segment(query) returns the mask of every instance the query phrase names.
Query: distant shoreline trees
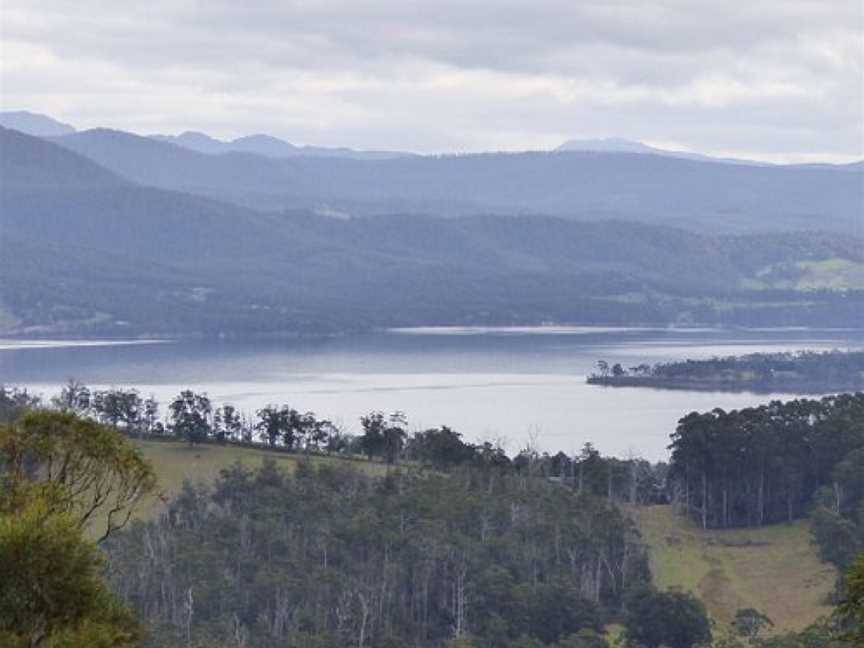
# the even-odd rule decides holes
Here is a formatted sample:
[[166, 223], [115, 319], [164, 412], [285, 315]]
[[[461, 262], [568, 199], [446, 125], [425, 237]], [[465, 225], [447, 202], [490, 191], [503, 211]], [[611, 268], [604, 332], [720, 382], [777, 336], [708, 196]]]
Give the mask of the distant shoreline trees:
[[717, 357], [705, 360], [687, 360], [650, 365], [643, 363], [626, 368], [619, 363], [611, 364], [603, 359], [596, 362], [597, 371], [587, 377], [588, 384], [616, 387], [646, 387], [688, 390], [732, 391], [743, 390], [769, 392], [781, 390], [799, 393], [826, 393], [864, 389], [864, 351], [844, 351], [835, 350], [823, 352], [805, 351], [794, 353], [759, 353], [740, 356]]

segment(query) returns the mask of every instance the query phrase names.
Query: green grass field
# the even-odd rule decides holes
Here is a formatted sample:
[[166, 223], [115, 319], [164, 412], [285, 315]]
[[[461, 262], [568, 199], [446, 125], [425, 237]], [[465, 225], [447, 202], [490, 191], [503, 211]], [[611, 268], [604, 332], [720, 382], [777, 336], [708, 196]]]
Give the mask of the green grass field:
[[712, 617], [718, 624], [727, 625], [739, 608], [753, 607], [768, 615], [775, 624], [775, 630], [795, 630], [803, 628], [831, 610], [824, 602], [834, 585], [835, 573], [833, 568], [819, 560], [814, 547], [810, 543], [809, 523], [805, 520], [760, 528], [704, 531], [695, 524], [675, 514], [669, 505], [640, 508], [634, 514], [645, 540], [650, 548], [652, 569], [657, 585], [662, 588], [677, 587], [695, 594], [704, 601]]
[[[717, 530], [704, 531], [696, 525], [678, 515], [668, 506], [652, 506], [632, 511], [650, 551], [652, 571], [659, 588], [677, 587], [693, 592], [705, 602], [712, 617], [720, 624], [727, 624], [738, 608], [753, 607], [768, 615], [774, 621], [776, 630], [799, 630], [831, 610], [824, 602], [834, 585], [835, 573], [831, 567], [819, 561], [810, 539], [807, 521], [753, 529]], [[166, 499], [176, 494], [187, 479], [193, 483], [207, 483], [215, 479], [221, 470], [238, 461], [251, 468], [259, 465], [264, 458], [271, 458], [287, 470], [292, 471], [300, 458], [296, 456], [256, 449], [206, 444], [194, 447], [178, 442], [135, 441], [155, 467], [159, 478], [159, 491]], [[316, 462], [349, 462], [359, 469], [380, 475], [387, 469], [382, 464], [350, 459], [315, 457]], [[157, 498], [151, 498], [138, 512], [139, 518], [153, 516], [164, 504]]]
[[[301, 457], [279, 452], [272, 452], [262, 449], [207, 444], [190, 447], [187, 443], [170, 441], [149, 441], [135, 440], [136, 444], [157, 471], [159, 497], [150, 498], [140, 506], [137, 517], [146, 518], [155, 514], [163, 506], [162, 499], [169, 499], [178, 493], [186, 479], [194, 484], [209, 483], [216, 479], [221, 471], [238, 461], [250, 468], [259, 467], [265, 458], [269, 458], [288, 471], [293, 471]], [[371, 474], [385, 473], [386, 468], [383, 464], [373, 463], [360, 459], [314, 457], [313, 461], [347, 463]]]

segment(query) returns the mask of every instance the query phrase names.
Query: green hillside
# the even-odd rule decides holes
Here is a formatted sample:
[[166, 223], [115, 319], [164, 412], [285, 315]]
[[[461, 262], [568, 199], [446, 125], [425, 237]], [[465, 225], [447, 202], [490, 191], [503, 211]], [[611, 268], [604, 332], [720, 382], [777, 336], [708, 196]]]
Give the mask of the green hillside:
[[704, 601], [712, 617], [720, 624], [728, 624], [737, 609], [753, 607], [771, 617], [777, 631], [802, 629], [831, 610], [825, 600], [833, 587], [836, 574], [832, 567], [818, 559], [815, 548], [810, 542], [809, 524], [807, 520], [759, 528], [704, 531], [691, 521], [675, 514], [670, 505], [639, 508], [634, 512], [644, 538], [650, 548], [652, 570], [657, 584], [660, 588], [677, 587], [693, 592]]
[[[738, 608], [753, 607], [767, 614], [774, 622], [777, 630], [794, 630], [803, 628], [831, 610], [825, 601], [834, 584], [834, 569], [819, 560], [811, 543], [807, 520], [758, 529], [703, 530], [691, 522], [675, 514], [670, 506], [652, 506], [633, 510], [645, 541], [650, 547], [652, 569], [656, 583], [660, 588], [677, 587], [692, 591], [704, 600], [713, 618], [720, 624], [728, 623]], [[138, 445], [157, 470], [162, 498], [169, 498], [178, 493], [186, 478], [194, 483], [209, 482], [223, 469], [238, 461], [252, 467], [269, 457], [291, 472], [301, 457], [266, 450], [232, 446], [204, 445], [190, 447], [185, 443], [169, 441], [139, 441]], [[385, 471], [385, 465], [358, 459], [315, 457], [316, 462], [350, 462], [361, 470], [377, 473]], [[155, 498], [140, 513], [146, 517], [154, 514], [163, 504]]]

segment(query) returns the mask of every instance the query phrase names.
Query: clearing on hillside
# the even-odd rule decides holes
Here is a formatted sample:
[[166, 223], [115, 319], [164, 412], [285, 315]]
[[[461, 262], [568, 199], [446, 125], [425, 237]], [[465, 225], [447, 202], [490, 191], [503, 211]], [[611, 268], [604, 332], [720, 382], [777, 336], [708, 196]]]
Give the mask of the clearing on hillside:
[[676, 587], [692, 592], [704, 601], [712, 617], [721, 625], [729, 624], [737, 609], [752, 607], [766, 614], [774, 622], [776, 631], [801, 629], [832, 610], [826, 601], [833, 588], [836, 574], [832, 567], [820, 561], [810, 539], [809, 520], [800, 520], [793, 523], [745, 529], [703, 530], [689, 520], [676, 514], [670, 506], [651, 506], [635, 510], [634, 514], [644, 538], [650, 548], [652, 569], [657, 586], [661, 588]]
[[[195, 484], [213, 482], [219, 475], [220, 471], [239, 461], [249, 468], [257, 468], [264, 459], [271, 459], [287, 471], [292, 471], [304, 455], [270, 451], [265, 448], [253, 448], [230, 445], [204, 444], [192, 446], [180, 441], [161, 441], [135, 440], [136, 444], [155, 468], [158, 481], [158, 492], [166, 501], [179, 493], [185, 480]], [[347, 462], [361, 470], [376, 474], [386, 472], [385, 465], [364, 460], [338, 457], [310, 456], [314, 462]], [[147, 518], [156, 514], [163, 505], [159, 498], [152, 498], [142, 505], [136, 516], [140, 518]]]

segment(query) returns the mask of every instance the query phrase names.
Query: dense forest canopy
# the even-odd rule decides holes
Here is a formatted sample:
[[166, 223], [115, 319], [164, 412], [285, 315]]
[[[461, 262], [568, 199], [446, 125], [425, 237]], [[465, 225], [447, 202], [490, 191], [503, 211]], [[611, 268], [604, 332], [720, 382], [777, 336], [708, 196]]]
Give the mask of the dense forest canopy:
[[676, 501], [705, 527], [723, 527], [741, 525], [756, 525], [785, 520], [790, 521], [806, 513], [816, 493], [827, 487], [833, 493], [831, 505], [836, 512], [853, 510], [859, 505], [855, 498], [844, 497], [841, 475], [837, 471], [843, 460], [854, 456], [854, 452], [864, 447], [864, 393], [834, 395], [817, 400], [775, 401], [760, 407], [729, 411], [718, 409], [702, 413], [693, 412], [681, 419], [672, 438], [669, 476]]

